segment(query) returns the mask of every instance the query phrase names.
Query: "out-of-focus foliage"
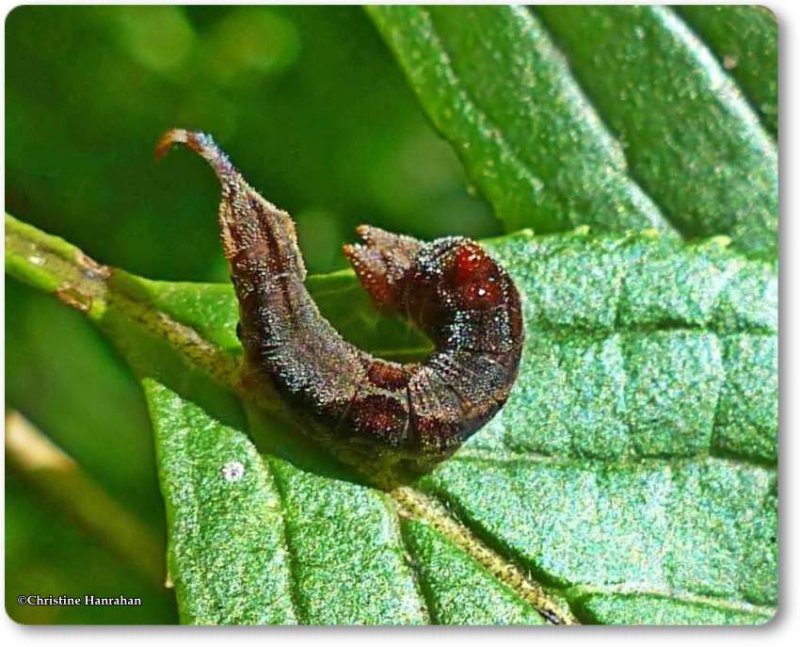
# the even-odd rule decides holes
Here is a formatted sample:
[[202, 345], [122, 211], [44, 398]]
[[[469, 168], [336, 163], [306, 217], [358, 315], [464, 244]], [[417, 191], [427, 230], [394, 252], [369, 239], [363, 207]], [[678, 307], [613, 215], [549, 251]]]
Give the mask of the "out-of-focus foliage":
[[[776, 347], [774, 269], [740, 257], [706, 256], [722, 246], [776, 261], [775, 31], [763, 11], [747, 7], [709, 25], [714, 9], [678, 12], [664, 8], [383, 8], [370, 12], [435, 127], [449, 140], [509, 231], [526, 225], [561, 232], [581, 223], [611, 232], [669, 223], [684, 237], [723, 235], [698, 248], [644, 234], [639, 245], [594, 243], [584, 230], [540, 239], [525, 232], [493, 244], [526, 292], [529, 339], [515, 401], [469, 447], [474, 460], [448, 460], [420, 484], [473, 531], [589, 622], [762, 622], [772, 614], [777, 592], [775, 573]], [[337, 495], [327, 500], [318, 468], [306, 472], [267, 445], [282, 448], [269, 425], [253, 424], [227, 392], [211, 399], [206, 368], [188, 370], [163, 342], [136, 331], [137, 322], [157, 321], [172, 297], [196, 315], [193, 335], [235, 351], [235, 312], [217, 239], [215, 183], [203, 164], [153, 163], [152, 143], [166, 127], [183, 126], [211, 131], [258, 189], [296, 216], [303, 250], [312, 273], [341, 267], [339, 247], [361, 220], [423, 237], [460, 233], [481, 237], [499, 230], [484, 203], [468, 196], [454, 153], [433, 135], [385, 47], [358, 8], [23, 7], [7, 18], [7, 210], [64, 237], [99, 260], [153, 278], [218, 281], [222, 284], [150, 283], [120, 272], [109, 281], [85, 271], [78, 249], [12, 220], [10, 272], [43, 290], [88, 283], [103, 291], [88, 312], [138, 369], [149, 397], [172, 541], [169, 557], [184, 621], [448, 622], [522, 621], [530, 598], [510, 599], [501, 585], [492, 589], [501, 614], [476, 613], [489, 594], [453, 599], [454, 583], [499, 584], [470, 560], [443, 560], [461, 540], [454, 530], [452, 547], [407, 519], [395, 528], [379, 491], [357, 501], [347, 481], [332, 480]], [[119, 502], [161, 533], [165, 514], [155, 483], [152, 439], [139, 392], [115, 350], [74, 315], [11, 281], [8, 285], [7, 399], [42, 428]], [[64, 514], [58, 518], [14, 472], [7, 480], [7, 607], [13, 618], [30, 622], [165, 622], [177, 619], [170, 595], [126, 566]], [[20, 608], [13, 601], [30, 580], [31, 593], [140, 594], [147, 601], [133, 616], [108, 610]], [[246, 595], [249, 611], [236, 603], [249, 579], [280, 572], [284, 554], [248, 548], [281, 544], [281, 538], [260, 532], [261, 516], [276, 515], [272, 487], [285, 502], [285, 531], [297, 559], [296, 582], [269, 576], [276, 601]], [[314, 292], [336, 325], [361, 346], [393, 338], [362, 323], [375, 317], [361, 291], [353, 302]], [[239, 500], [220, 488], [219, 463], [231, 438], [250, 447], [245, 426], [257, 437], [245, 470], [261, 479]], [[401, 538], [418, 558], [416, 581], [395, 545]], [[353, 295], [352, 275], [338, 273], [320, 280]], [[743, 24], [755, 30], [746, 50], [730, 50]], [[314, 456], [294, 434], [286, 453], [306, 460]], [[241, 533], [225, 550], [205, 550], [228, 537], [231, 522]], [[159, 385], [159, 375], [191, 398], [177, 400]], [[215, 578], [231, 553], [237, 568]], [[417, 611], [421, 585], [431, 617]], [[506, 448], [515, 452], [507, 462], [491, 463]], [[37, 238], [54, 252], [36, 256]], [[253, 516], [240, 506], [251, 493]], [[185, 490], [199, 477], [196, 497]]]
[[[138, 572], [107, 551], [103, 543], [89, 536], [61, 511], [43, 504], [27, 484], [11, 475], [6, 481], [6, 610], [14, 620], [30, 624], [135, 624], [170, 623], [175, 621], [175, 602], [171, 591], [155, 582], [148, 581]], [[82, 599], [87, 593], [99, 597], [138, 597], [142, 599], [141, 607], [41, 606], [19, 606], [15, 599], [20, 595], [63, 595]]]
[[487, 210], [465, 193], [460, 167], [449, 147], [432, 133], [405, 82], [375, 30], [358, 7], [248, 8], [115, 7], [111, 8], [23, 7], [10, 14], [7, 24], [7, 209], [44, 229], [68, 238], [100, 261], [158, 278], [227, 280], [215, 219], [217, 195], [208, 171], [199, 165], [155, 164], [152, 152], [156, 138], [169, 126], [200, 128], [212, 133], [265, 195], [295, 215], [311, 273], [345, 266], [337, 249], [353, 236], [352, 227], [364, 221], [427, 237], [456, 233], [486, 235], [498, 230]]
[[[500, 230], [485, 204], [467, 194], [457, 157], [432, 131], [376, 30], [358, 7], [20, 7], [6, 21], [6, 209], [73, 242], [98, 259], [155, 278], [227, 281], [216, 221], [217, 189], [207, 167], [168, 160], [157, 165], [152, 152], [156, 139], [167, 127], [186, 126], [211, 131], [261, 191], [297, 216], [301, 241], [310, 271], [326, 271], [345, 265], [339, 247], [353, 236], [353, 227], [362, 221], [427, 237], [456, 233], [484, 236]], [[156, 479], [151, 432], [139, 388], [106, 341], [75, 313], [11, 280], [6, 281], [6, 405], [21, 409], [126, 507], [163, 532], [164, 514]], [[42, 521], [53, 514], [17, 481], [7, 491], [7, 582], [21, 583], [38, 555], [36, 584], [47, 593], [60, 593], [76, 572], [109, 573], [97, 591], [112, 593], [130, 574], [67, 521], [51, 523], [49, 540], [25, 541], [42, 533]], [[14, 618], [30, 622], [113, 622], [108, 612], [86, 609], [23, 610], [13, 601], [6, 606]], [[160, 622], [174, 619], [174, 609], [145, 606], [131, 622]], [[80, 568], [93, 554], [103, 569]]]

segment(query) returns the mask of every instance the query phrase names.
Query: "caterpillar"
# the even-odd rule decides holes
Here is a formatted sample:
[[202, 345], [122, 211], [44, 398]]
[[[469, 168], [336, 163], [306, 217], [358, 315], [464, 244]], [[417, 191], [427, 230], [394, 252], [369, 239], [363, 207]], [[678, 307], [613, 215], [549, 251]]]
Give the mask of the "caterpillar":
[[382, 311], [404, 315], [433, 341], [434, 351], [424, 362], [403, 364], [376, 358], [346, 341], [322, 315], [303, 283], [306, 273], [292, 218], [253, 190], [208, 134], [172, 128], [162, 136], [155, 151], [160, 158], [175, 144], [183, 144], [207, 160], [221, 183], [222, 197], [219, 212], [221, 238], [239, 305], [238, 333], [249, 368], [272, 383], [289, 406], [307, 415], [335, 441], [379, 455], [401, 455], [410, 459], [446, 456], [493, 417], [507, 400], [518, 370], [524, 335], [519, 292], [507, 272], [477, 243], [464, 237], [444, 237], [428, 243], [363, 224], [356, 231], [362, 242], [344, 245], [343, 251], [375, 306]]

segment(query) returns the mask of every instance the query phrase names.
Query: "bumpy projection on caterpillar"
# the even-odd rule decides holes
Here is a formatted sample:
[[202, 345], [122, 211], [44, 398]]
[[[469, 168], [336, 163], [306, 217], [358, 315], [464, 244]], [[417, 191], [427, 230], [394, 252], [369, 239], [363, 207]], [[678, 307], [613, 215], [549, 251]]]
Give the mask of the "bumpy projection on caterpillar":
[[396, 453], [412, 458], [446, 456], [494, 416], [506, 401], [517, 373], [523, 341], [523, 325], [519, 294], [511, 278], [477, 243], [462, 237], [446, 237], [428, 243], [366, 225], [356, 228], [363, 243], [343, 246], [359, 280], [379, 309], [405, 315], [432, 340], [436, 349], [423, 363], [401, 364], [374, 357], [345, 341], [322, 315], [304, 285], [306, 273], [291, 217], [252, 189], [209, 135], [174, 128], [163, 135], [156, 149], [161, 157], [176, 143], [184, 144], [207, 160], [223, 185], [219, 217], [224, 252], [229, 262], [240, 309], [239, 334], [250, 369], [269, 380], [292, 407], [306, 415], [338, 441], [382, 455]]

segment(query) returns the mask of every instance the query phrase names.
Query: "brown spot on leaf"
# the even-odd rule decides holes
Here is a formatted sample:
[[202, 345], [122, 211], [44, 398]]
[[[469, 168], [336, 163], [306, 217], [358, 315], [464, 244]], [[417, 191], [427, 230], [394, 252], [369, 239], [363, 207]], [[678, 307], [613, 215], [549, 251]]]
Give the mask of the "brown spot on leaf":
[[64, 304], [84, 314], [90, 310], [93, 303], [92, 296], [80, 291], [79, 288], [66, 284], [58, 288], [55, 292], [55, 296]]

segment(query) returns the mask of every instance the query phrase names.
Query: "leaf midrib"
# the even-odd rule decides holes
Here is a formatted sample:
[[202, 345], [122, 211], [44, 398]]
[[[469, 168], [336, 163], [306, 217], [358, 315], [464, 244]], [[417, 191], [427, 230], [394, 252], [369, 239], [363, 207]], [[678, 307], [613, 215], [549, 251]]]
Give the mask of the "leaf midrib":
[[[72, 255], [62, 250], [47, 249], [46, 244], [59, 240], [39, 232], [40, 238], [33, 246], [44, 257], [55, 254], [59, 263], [68, 269], [70, 287], [78, 289], [82, 287], [107, 301], [103, 306], [116, 305], [151, 332], [167, 339], [191, 366], [212, 377], [242, 400], [249, 400], [238, 379], [238, 371], [233, 368], [236, 359], [229, 352], [202, 338], [196, 330], [161, 312], [154, 311], [124, 292], [125, 283], [113, 282], [85, 275], [85, 264], [112, 277], [112, 271], [88, 259], [70, 245]], [[480, 528], [473, 528], [460, 515], [453, 516], [455, 509], [450, 501], [440, 493], [407, 487], [405, 496], [395, 491], [391, 492], [397, 524], [405, 516], [428, 523], [438, 528], [451, 529], [442, 533], [468, 555], [485, 567], [493, 562], [501, 573], [514, 573], [522, 578], [516, 582], [505, 580], [489, 567], [494, 576], [521, 599], [529, 602], [542, 616], [552, 622], [553, 610], [566, 607], [571, 609], [575, 601], [563, 598], [569, 590], [583, 590], [579, 587], [559, 588], [541, 584], [531, 576], [528, 569], [503, 550], [498, 551], [485, 542]], [[526, 454], [508, 459], [565, 464], [571, 462], [533, 454]], [[408, 506], [408, 496], [417, 501], [433, 501], [432, 512], [420, 514], [419, 506]], [[461, 450], [463, 459], [478, 459], [478, 453], [466, 447]], [[559, 615], [557, 610], [554, 615], [564, 623], [575, 620], [570, 613]], [[659, 464], [659, 459], [644, 459], [640, 462], [627, 464]], [[216, 361], [207, 360], [209, 354], [215, 358], [224, 358], [222, 371]], [[292, 607], [302, 614], [296, 595]], [[285, 520], [284, 494], [281, 490], [282, 513]], [[272, 478], [278, 483], [274, 471], [266, 460]], [[100, 318], [89, 313], [90, 318], [100, 324]], [[17, 278], [31, 282], [31, 278], [21, 275]], [[49, 283], [47, 291], [58, 292]], [[722, 598], [708, 598], [714, 602]], [[403, 538], [404, 549], [409, 550]], [[291, 548], [287, 546], [287, 551], [291, 556]], [[451, 460], [459, 460], [458, 454]]]
[[[164, 312], [154, 311], [125, 291], [126, 281], [109, 283], [108, 277], [114, 276], [112, 269], [90, 260], [73, 246], [19, 222], [7, 215], [7, 246], [35, 249], [48, 267], [56, 266], [57, 271], [47, 277], [47, 281], [36, 284], [36, 280], [20, 271], [16, 272], [17, 278], [47, 291], [56, 293], [65, 285], [96, 299], [90, 312], [84, 311], [95, 324], [101, 325], [108, 306], [115, 306], [151, 333], [168, 341], [190, 366], [211, 377], [219, 384], [238, 396], [240, 400], [247, 400], [248, 395], [239, 380], [234, 358], [229, 353], [201, 337], [195, 329], [177, 321]], [[105, 277], [86, 275], [85, 268], [89, 264]], [[414, 496], [422, 501], [428, 496], [414, 488]], [[510, 570], [520, 571], [516, 564], [504, 560]], [[401, 523], [396, 499], [394, 495], [396, 522]], [[270, 465], [269, 473], [277, 484], [278, 480]], [[511, 587], [523, 600], [526, 594]], [[463, 531], [471, 536], [470, 529], [464, 525]], [[293, 606], [296, 610], [301, 611], [295, 600]], [[282, 408], [276, 403], [278, 415]], [[29, 233], [27, 240], [23, 232]], [[410, 510], [404, 512], [410, 515]]]

